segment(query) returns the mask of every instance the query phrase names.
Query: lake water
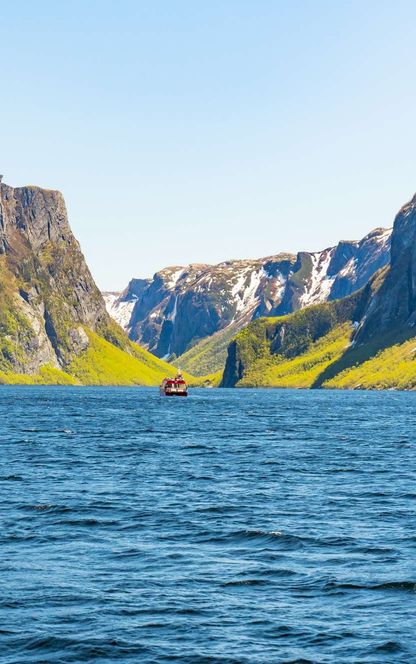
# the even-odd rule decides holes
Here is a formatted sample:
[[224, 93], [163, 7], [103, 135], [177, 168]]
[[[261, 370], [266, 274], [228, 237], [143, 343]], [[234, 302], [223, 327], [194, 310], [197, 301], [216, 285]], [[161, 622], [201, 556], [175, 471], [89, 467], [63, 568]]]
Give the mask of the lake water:
[[416, 594], [416, 393], [255, 390], [193, 390], [188, 399], [161, 399], [156, 390], [124, 388], [1, 387], [0, 392], [0, 498], [1, 520], [0, 661], [8, 664], [32, 662], [87, 662], [274, 663], [415, 662]]

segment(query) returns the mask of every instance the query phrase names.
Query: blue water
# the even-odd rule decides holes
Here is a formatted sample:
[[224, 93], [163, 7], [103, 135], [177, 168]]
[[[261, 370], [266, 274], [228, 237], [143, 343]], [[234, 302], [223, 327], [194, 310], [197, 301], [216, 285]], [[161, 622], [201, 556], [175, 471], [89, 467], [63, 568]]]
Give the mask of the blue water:
[[10, 664], [32, 662], [177, 662], [184, 663], [365, 662], [416, 663], [416, 532], [415, 510], [416, 488], [416, 393], [399, 393], [256, 390], [193, 390], [189, 399], [163, 399], [154, 390], [127, 388], [0, 387], [0, 522], [0, 661]]

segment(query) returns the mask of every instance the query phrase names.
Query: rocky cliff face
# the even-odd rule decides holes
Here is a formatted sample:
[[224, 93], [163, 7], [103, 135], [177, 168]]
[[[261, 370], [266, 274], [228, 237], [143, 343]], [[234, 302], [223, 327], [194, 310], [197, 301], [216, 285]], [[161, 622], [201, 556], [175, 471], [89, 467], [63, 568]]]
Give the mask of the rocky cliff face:
[[342, 241], [335, 247], [316, 253], [299, 252], [293, 271], [289, 276], [282, 302], [273, 314], [282, 315], [296, 311], [310, 305], [333, 300], [348, 296], [366, 284], [377, 270], [389, 263], [390, 249], [391, 229], [378, 228], [374, 230], [358, 242], [352, 241]]
[[395, 219], [391, 241], [391, 262], [382, 284], [373, 298], [360, 327], [356, 332], [355, 342], [359, 344], [401, 328], [411, 331], [416, 325], [416, 194], [409, 202], [402, 207]]
[[195, 265], [170, 267], [160, 271], [150, 280], [133, 280], [123, 294], [104, 294], [109, 312], [128, 332], [131, 339], [144, 346], [159, 357], [179, 356], [203, 339], [224, 332], [222, 336], [237, 332], [252, 320], [262, 316], [280, 315], [292, 312], [313, 304], [333, 300], [351, 294], [364, 285], [378, 269], [389, 263], [391, 230], [377, 229], [358, 242], [341, 242], [335, 247], [314, 253], [301, 252], [297, 255], [281, 254], [257, 260], [228, 261], [217, 265]]
[[92, 278], [78, 244], [69, 227], [64, 200], [60, 192], [31, 187], [14, 188], [0, 183], [0, 370], [21, 373], [35, 373], [45, 364], [58, 368], [65, 368], [74, 356], [86, 349], [89, 342], [84, 326], [111, 341], [120, 340], [122, 336], [107, 313], [103, 299]]
[[[300, 387], [306, 387], [305, 380], [309, 377], [310, 387], [335, 356], [337, 360], [347, 345], [357, 323], [361, 318], [371, 296], [371, 285], [366, 287], [348, 297], [307, 307], [294, 313], [274, 318], [264, 318], [254, 321], [235, 337], [229, 346], [222, 381], [222, 387], [233, 387], [239, 384], [247, 384], [247, 378], [251, 375], [251, 385], [266, 386], [270, 385]], [[275, 378], [282, 378], [282, 366], [286, 369], [286, 384], [280, 384]], [[292, 378], [303, 382], [290, 384]], [[299, 362], [303, 355], [305, 361]], [[321, 342], [326, 338], [325, 345]], [[309, 356], [306, 354], [313, 349]]]
[[200, 339], [209, 336], [230, 325], [242, 325], [258, 314], [266, 314], [278, 306], [289, 273], [295, 261], [295, 256], [284, 254], [254, 261], [228, 261], [215, 266], [196, 264], [166, 268], [157, 273], [133, 303], [130, 289], [111, 304], [107, 295], [110, 313], [121, 322], [116, 312], [123, 303], [130, 302], [131, 314], [127, 327], [131, 338], [161, 357], [173, 354], [178, 356]]
[[[251, 384], [300, 387], [395, 388], [416, 389], [415, 351], [416, 333], [416, 194], [410, 202], [403, 206], [396, 217], [391, 238], [391, 260], [374, 274], [365, 287], [348, 297], [310, 307], [277, 319], [263, 319], [253, 322], [230, 343], [223, 378], [223, 386], [230, 386]], [[366, 245], [374, 246], [385, 233], [371, 234], [355, 247], [342, 247], [341, 266], [350, 264], [352, 250], [361, 255], [362, 275], [368, 274], [376, 263], [380, 265], [379, 258], [364, 251], [365, 263], [362, 252]], [[340, 275], [344, 276], [346, 267], [342, 267], [333, 283], [334, 288]], [[338, 247], [331, 260], [337, 259]], [[360, 275], [356, 283], [365, 277]]]
[[118, 292], [104, 292], [102, 293], [108, 312], [117, 323], [128, 333], [130, 329], [130, 324], [132, 316], [132, 312], [136, 303], [141, 297], [143, 293], [151, 283], [152, 279], [132, 279], [129, 283], [127, 287], [122, 293]]

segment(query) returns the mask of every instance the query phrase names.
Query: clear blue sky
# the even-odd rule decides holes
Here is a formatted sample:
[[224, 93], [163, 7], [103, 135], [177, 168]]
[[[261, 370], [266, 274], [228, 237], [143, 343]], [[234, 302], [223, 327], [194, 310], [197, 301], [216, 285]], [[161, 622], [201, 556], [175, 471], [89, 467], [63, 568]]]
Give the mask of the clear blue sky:
[[228, 258], [263, 256], [281, 251], [318, 250], [344, 239], [356, 239], [377, 225], [390, 225], [398, 208], [416, 191], [416, 121], [415, 117], [416, 9], [415, 1], [325, 1], [165, 0], [16, 1], [2, 3], [0, 16], [1, 112], [0, 170], [10, 185], [36, 184], [61, 190], [66, 198], [71, 224], [100, 288], [121, 289], [132, 276], [146, 276], [166, 265], [191, 262], [215, 262]]

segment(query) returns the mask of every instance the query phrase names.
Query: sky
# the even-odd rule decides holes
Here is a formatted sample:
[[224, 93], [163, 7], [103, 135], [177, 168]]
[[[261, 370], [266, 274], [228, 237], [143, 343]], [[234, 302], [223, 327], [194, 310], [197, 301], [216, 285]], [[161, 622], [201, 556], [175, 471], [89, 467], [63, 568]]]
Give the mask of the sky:
[[0, 170], [11, 186], [34, 184], [64, 192], [71, 225], [99, 287], [105, 290], [122, 290], [132, 277], [145, 277], [168, 265], [265, 256], [285, 251], [319, 250], [345, 239], [359, 239], [376, 226], [391, 226], [397, 211], [416, 191], [416, 136], [414, 75], [416, 63], [416, 2], [404, 0], [378, 1], [230, 0], [147, 0], [60, 0], [0, 2], [1, 121]]

